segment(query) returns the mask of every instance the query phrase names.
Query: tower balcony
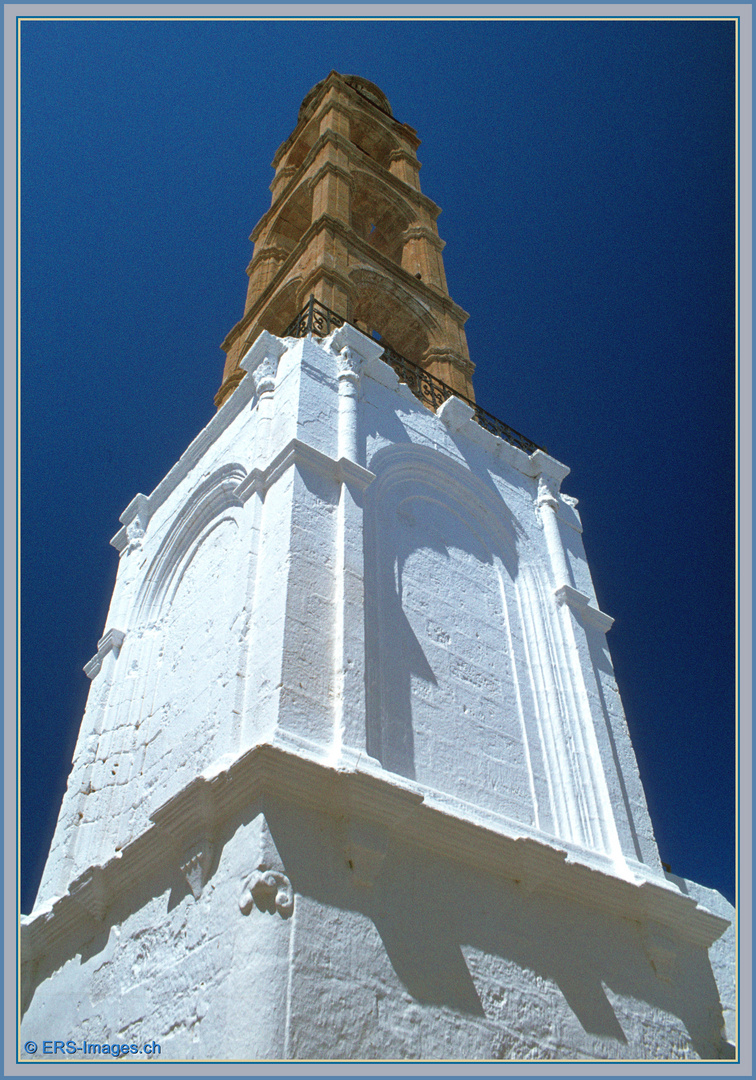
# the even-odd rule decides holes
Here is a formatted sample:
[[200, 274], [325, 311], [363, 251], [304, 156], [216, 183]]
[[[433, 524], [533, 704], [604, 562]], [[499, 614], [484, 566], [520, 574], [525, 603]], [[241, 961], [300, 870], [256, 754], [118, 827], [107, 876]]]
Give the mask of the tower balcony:
[[[482, 408], [475, 402], [419, 365], [407, 359], [382, 338], [377, 338], [384, 349], [382, 359], [392, 367], [402, 382], [406, 384], [416, 397], [434, 412], [450, 397], [455, 396], [467, 403], [474, 411], [473, 419], [483, 428], [529, 454], [543, 448]], [[313, 337], [322, 339], [349, 321], [321, 303], [311, 294], [307, 304], [283, 332], [282, 337]], [[365, 332], [365, 327], [356, 324], [355, 329]]]

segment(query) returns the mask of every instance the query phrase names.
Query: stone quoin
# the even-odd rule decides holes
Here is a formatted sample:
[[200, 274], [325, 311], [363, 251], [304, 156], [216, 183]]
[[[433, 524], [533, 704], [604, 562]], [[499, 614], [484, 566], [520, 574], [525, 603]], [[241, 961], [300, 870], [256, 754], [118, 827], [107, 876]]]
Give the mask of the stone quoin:
[[102, 639], [85, 671], [92, 681], [67, 788], [34, 911], [22, 918], [21, 1045], [50, 1031], [111, 1044], [159, 1043], [161, 1061], [349, 1060], [668, 1060], [733, 1058], [737, 1031], [734, 910], [719, 894], [666, 872], [659, 857], [607, 647], [611, 618], [598, 608], [582, 542], [577, 502], [560, 491], [568, 469], [476, 403], [462, 311], [448, 294], [433, 202], [420, 191], [415, 130], [395, 119], [386, 96], [368, 80], [332, 72], [304, 98], [296, 127], [275, 155], [271, 207], [256, 227], [244, 315], [222, 344], [227, 355], [215, 416], [150, 495], [137, 494], [120, 518], [118, 574]]

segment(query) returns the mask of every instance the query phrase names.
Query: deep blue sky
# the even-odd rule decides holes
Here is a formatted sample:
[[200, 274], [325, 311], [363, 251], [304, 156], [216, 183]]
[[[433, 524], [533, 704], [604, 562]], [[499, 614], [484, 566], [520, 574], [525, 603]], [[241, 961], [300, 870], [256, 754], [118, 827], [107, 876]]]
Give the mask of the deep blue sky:
[[451, 296], [471, 314], [467, 328], [478, 402], [573, 468], [562, 488], [580, 500], [585, 542], [600, 605], [617, 620], [608, 639], [662, 857], [676, 872], [734, 896], [735, 701], [734, 24], [685, 20], [650, 22], [26, 22], [21, 29], [21, 230], [22, 908], [32, 903], [57, 815], [89, 684], [82, 671], [102, 633], [118, 558], [108, 543], [135, 492], [150, 492], [212, 415], [222, 369], [221, 340], [243, 312], [251, 229], [269, 205], [272, 155], [294, 127], [301, 99], [332, 68], [372, 79], [387, 93], [396, 117], [418, 129], [422, 190], [443, 208], [439, 223]]

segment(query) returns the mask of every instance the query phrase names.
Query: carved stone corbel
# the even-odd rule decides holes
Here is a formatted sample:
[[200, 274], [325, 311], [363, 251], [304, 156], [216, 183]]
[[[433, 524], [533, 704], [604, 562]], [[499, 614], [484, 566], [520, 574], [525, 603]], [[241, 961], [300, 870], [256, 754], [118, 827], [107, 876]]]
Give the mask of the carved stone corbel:
[[337, 373], [339, 380], [344, 379], [356, 384], [360, 378], [363, 360], [361, 356], [348, 346], [344, 346], [340, 351], [337, 358]]
[[275, 388], [275, 381], [280, 358], [286, 350], [287, 346], [283, 342], [266, 331], [262, 331], [240, 362], [239, 366], [252, 375], [258, 397], [272, 393]]
[[110, 628], [98, 643], [97, 653], [84, 667], [84, 672], [91, 681], [99, 674], [105, 656], [112, 650], [117, 658], [125, 637], [124, 632], [114, 628]]
[[192, 843], [185, 848], [179, 860], [180, 869], [184, 876], [195, 900], [198, 900], [207, 881], [215, 849], [213, 842], [207, 837]]
[[140, 549], [146, 532], [150, 517], [149, 498], [139, 492], [134, 498], [121, 516], [124, 527], [125, 546], [122, 550], [122, 554], [127, 554], [134, 550]]
[[539, 510], [546, 505], [556, 511], [558, 507], [558, 497], [559, 481], [554, 477], [541, 474], [538, 478], [538, 483], [536, 499], [536, 506]]
[[294, 891], [290, 880], [287, 875], [264, 814], [260, 814], [255, 824], [256, 836], [254, 863], [255, 869], [244, 880], [238, 902], [243, 915], [249, 915], [255, 907], [259, 910], [271, 914], [278, 914], [285, 919], [292, 915], [294, 904]]
[[173, 854], [195, 900], [199, 898], [210, 874], [215, 853], [216, 818], [211, 786], [203, 776], [191, 783], [192, 796], [190, 806], [177, 807], [175, 799], [170, 800], [151, 815], [151, 819], [168, 840]]
[[275, 388], [275, 383], [276, 369], [270, 357], [266, 357], [252, 372], [252, 378], [254, 382], [257, 395], [260, 396], [265, 393], [272, 393]]
[[294, 902], [294, 892], [290, 881], [284, 873], [259, 866], [246, 881], [239, 899], [239, 907], [243, 915], [248, 915], [254, 907], [270, 914], [280, 914], [282, 918], [289, 918], [293, 912]]

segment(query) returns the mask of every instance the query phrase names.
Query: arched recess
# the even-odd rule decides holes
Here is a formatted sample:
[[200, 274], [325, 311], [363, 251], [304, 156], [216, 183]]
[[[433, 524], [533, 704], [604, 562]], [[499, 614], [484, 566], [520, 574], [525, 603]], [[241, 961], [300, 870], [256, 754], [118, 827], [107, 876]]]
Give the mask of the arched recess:
[[387, 769], [532, 827], [540, 828], [549, 802], [538, 734], [522, 698], [527, 692], [527, 676], [516, 584], [521, 536], [515, 519], [495, 489], [483, 483], [457, 462], [429, 448], [394, 446], [379, 452], [369, 466], [377, 474], [367, 493], [365, 534], [367, 750]]
[[400, 143], [389, 131], [370, 117], [357, 113], [350, 117], [350, 140], [380, 166], [388, 170], [392, 151], [400, 148]]
[[295, 248], [312, 222], [312, 195], [309, 182], [305, 180], [292, 192], [279, 212], [266, 235], [263, 246], [276, 246], [290, 252]]
[[399, 266], [402, 265], [403, 233], [416, 218], [414, 211], [374, 174], [358, 170], [352, 173], [353, 185], [351, 200], [351, 225], [355, 232], [373, 247]]
[[[288, 152], [285, 161], [278, 167], [289, 166], [299, 168], [311, 150], [319, 135], [319, 124], [312, 118], [303, 128], [296, 138]], [[302, 110], [300, 110], [300, 121], [302, 118]]]
[[238, 742], [238, 721], [235, 705], [250, 558], [250, 530], [244, 527], [244, 505], [234, 491], [247, 473], [242, 465], [230, 462], [205, 480], [180, 509], [145, 574], [130, 624], [129, 679], [133, 679], [126, 721], [134, 730], [135, 757], [132, 766], [131, 797], [124, 811], [131, 820], [127, 831], [133, 834], [157, 801], [163, 802], [219, 757], [235, 748]]
[[298, 314], [304, 302], [301, 298], [301, 278], [297, 277], [290, 280], [276, 292], [255, 322], [253, 327], [246, 336], [241, 355], [249, 348], [262, 330], [266, 330], [272, 334], [280, 336]]
[[430, 344], [441, 331], [435, 319], [400, 283], [372, 269], [356, 267], [349, 275], [354, 287], [353, 321], [362, 329], [376, 333], [401, 354], [414, 363], [420, 364]]

